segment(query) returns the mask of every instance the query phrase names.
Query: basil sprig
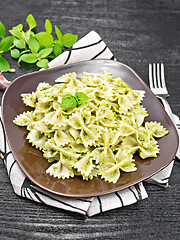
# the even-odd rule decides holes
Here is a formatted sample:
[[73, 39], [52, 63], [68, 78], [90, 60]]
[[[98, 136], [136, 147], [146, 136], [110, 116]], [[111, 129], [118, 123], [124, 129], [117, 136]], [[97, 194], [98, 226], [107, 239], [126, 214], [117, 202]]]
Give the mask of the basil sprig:
[[74, 108], [79, 105], [83, 103], [89, 99], [89, 98], [85, 93], [81, 92], [76, 92], [74, 96], [70, 94], [65, 94], [67, 95], [63, 96], [62, 100], [61, 107], [66, 109], [69, 108]]
[[53, 28], [52, 24], [49, 19], [46, 19], [45, 24], [45, 31], [35, 33], [34, 29], [37, 25], [36, 21], [32, 14], [29, 14], [26, 19], [27, 24], [29, 29], [26, 31], [23, 30], [24, 28], [22, 24], [20, 24], [14, 27], [9, 31], [11, 35], [6, 37], [6, 30], [4, 25], [0, 20], [0, 71], [5, 72], [10, 71], [10, 66], [8, 62], [2, 55], [5, 51], [10, 51], [12, 58], [18, 59], [18, 65], [21, 66], [21, 62], [29, 63], [34, 64], [41, 68], [48, 68], [49, 59], [50, 60], [55, 58], [62, 53], [65, 48], [70, 48], [78, 40], [78, 36], [70, 33], [62, 34], [59, 28], [55, 25], [54, 29], [57, 39], [55, 40], [52, 34]]

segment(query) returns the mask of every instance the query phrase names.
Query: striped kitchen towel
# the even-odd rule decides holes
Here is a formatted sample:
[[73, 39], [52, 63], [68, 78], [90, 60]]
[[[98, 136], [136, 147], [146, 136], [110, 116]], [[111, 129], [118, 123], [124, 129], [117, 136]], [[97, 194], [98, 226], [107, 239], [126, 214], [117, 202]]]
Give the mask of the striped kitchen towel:
[[[16, 161], [13, 156], [11, 150], [8, 145], [6, 138], [2, 121], [1, 116], [0, 117], [0, 153], [7, 171], [11, 183], [15, 193], [20, 196], [30, 199], [34, 201], [56, 207], [62, 209], [79, 213], [84, 215], [91, 216], [102, 212], [132, 204], [140, 200], [147, 198], [148, 196], [142, 182], [133, 186], [117, 192], [97, 197], [76, 199], [66, 197], [62, 197], [48, 192], [40, 188], [30, 181], [21, 169]], [[105, 59], [114, 59], [114, 56], [105, 43], [97, 33], [92, 31], [81, 39], [68, 51], [64, 52], [59, 56], [55, 59], [50, 62], [49, 65], [50, 68], [67, 64], [86, 60], [102, 58]], [[156, 174], [155, 178], [151, 177], [150, 182], [157, 184], [163, 185], [167, 185], [171, 172], [173, 164], [172, 162], [166, 169], [163, 174]], [[166, 181], [162, 180], [166, 178]]]

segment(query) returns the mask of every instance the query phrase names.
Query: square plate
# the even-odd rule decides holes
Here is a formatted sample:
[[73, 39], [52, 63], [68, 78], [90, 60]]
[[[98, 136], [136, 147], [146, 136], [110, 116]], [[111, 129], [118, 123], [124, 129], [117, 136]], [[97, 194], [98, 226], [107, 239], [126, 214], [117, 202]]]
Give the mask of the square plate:
[[[16, 160], [24, 172], [31, 181], [40, 187], [52, 193], [68, 197], [89, 197], [107, 194], [129, 187], [150, 177], [168, 165], [173, 159], [176, 153], [178, 145], [178, 135], [175, 126], [165, 111], [160, 102], [138, 75], [129, 67], [122, 63], [111, 60], [91, 60], [40, 71], [24, 75], [19, 77], [9, 86], [4, 95], [2, 103], [2, 113], [5, 130], [10, 147]], [[135, 162], [137, 167], [137, 171], [129, 173], [122, 172], [120, 177], [116, 184], [106, 182], [98, 177], [84, 182], [81, 177], [76, 177], [64, 180], [62, 179], [55, 178], [46, 173], [46, 170], [50, 165], [47, 160], [42, 157], [42, 152], [29, 144], [26, 138], [27, 131], [25, 127], [19, 127], [13, 123], [14, 118], [19, 114], [29, 109], [22, 103], [21, 93], [29, 93], [36, 90], [37, 85], [41, 82], [49, 82], [52, 86], [55, 82], [55, 79], [66, 73], [72, 72], [76, 72], [79, 79], [83, 72], [95, 73], [96, 74], [105, 71], [112, 73], [113, 77], [120, 77], [133, 89], [140, 90], [145, 90], [146, 94], [142, 104], [147, 110], [149, 114], [145, 121], [154, 121], [161, 122], [161, 124], [169, 130], [169, 134], [158, 140], [160, 148], [160, 153], [157, 158], [150, 158], [143, 160], [137, 155], [135, 155]]]

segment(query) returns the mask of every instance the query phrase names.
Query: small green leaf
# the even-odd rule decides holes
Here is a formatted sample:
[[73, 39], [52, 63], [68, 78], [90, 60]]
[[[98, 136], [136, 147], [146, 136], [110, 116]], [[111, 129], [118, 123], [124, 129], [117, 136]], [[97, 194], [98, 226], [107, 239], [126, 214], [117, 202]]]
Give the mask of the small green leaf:
[[20, 62], [23, 61], [27, 63], [35, 63], [37, 60], [37, 56], [33, 54], [29, 53], [30, 54], [25, 54], [21, 55], [21, 57], [19, 59], [18, 63], [20, 66]]
[[67, 95], [63, 96], [61, 106], [63, 108], [73, 108], [77, 106], [77, 102], [73, 95], [69, 94], [65, 94]]
[[31, 36], [34, 37], [34, 35], [35, 35], [33, 31], [29, 30], [26, 32], [25, 31], [25, 36], [28, 42]]
[[5, 34], [6, 30], [5, 32], [5, 27], [1, 21], [0, 22], [0, 38], [3, 38], [1, 39], [5, 38]]
[[8, 31], [11, 33], [11, 34], [19, 39], [23, 39], [24, 37], [23, 32], [22, 34], [23, 25], [21, 24], [18, 25], [12, 28], [13, 29]]
[[9, 71], [10, 70], [10, 66], [7, 60], [0, 55], [0, 71], [5, 72]]
[[58, 39], [57, 43], [58, 42], [61, 47], [63, 47], [63, 39], [62, 41], [63, 37], [63, 36], [59, 28], [55, 25], [55, 31]]
[[43, 49], [39, 52], [39, 57], [41, 58], [45, 58], [52, 52], [53, 48], [51, 47]]
[[15, 49], [11, 50], [11, 57], [14, 58], [19, 58], [20, 54], [20, 51], [18, 49]]
[[39, 60], [36, 64], [38, 67], [47, 69], [48, 67], [49, 69], [48, 63], [50, 62], [46, 59], [43, 59]]
[[33, 52], [37, 53], [39, 49], [39, 43], [35, 37], [30, 37], [29, 40], [28, 45], [29, 43], [29, 47], [32, 51]]
[[89, 98], [85, 93], [81, 92], [77, 92], [75, 93], [75, 97], [76, 99], [78, 104], [81, 104], [88, 100]]
[[52, 52], [49, 56], [48, 54], [48, 59], [54, 59], [55, 57], [54, 53]]
[[16, 38], [14, 40], [14, 44], [17, 48], [22, 49], [26, 49], [26, 43], [24, 39], [20, 39]]
[[68, 48], [72, 47], [77, 40], [78, 38], [78, 36], [70, 33], [65, 33], [67, 34], [63, 35], [63, 39], [62, 39], [63, 41], [63, 45], [67, 48]]
[[56, 57], [62, 53], [62, 47], [57, 43], [55, 43], [53, 51], [54, 51], [55, 57]]
[[18, 39], [22, 39], [23, 37], [22, 31], [21, 33], [19, 30], [15, 30], [13, 29], [8, 31], [12, 34], [10, 35], [12, 35], [18, 38]]
[[6, 50], [10, 50], [8, 49], [12, 46], [14, 39], [14, 37], [13, 36], [9, 36], [7, 37], [2, 39], [2, 41], [0, 43], [0, 50], [3, 52], [8, 51]]
[[28, 22], [29, 28], [30, 29], [31, 29], [35, 28], [37, 24], [36, 25], [36, 21], [32, 14], [29, 14], [27, 18], [26, 19], [27, 24]]
[[40, 45], [41, 45], [46, 47], [52, 45], [53, 41], [53, 36], [50, 34], [46, 32], [40, 32], [36, 34], [35, 35], [36, 39], [39, 41]]
[[45, 29], [47, 33], [51, 34], [52, 32], [52, 25], [49, 19], [46, 19], [45, 24]]
[[21, 24], [19, 24], [16, 26], [12, 28], [20, 31], [24, 30], [23, 29], [23, 25]]

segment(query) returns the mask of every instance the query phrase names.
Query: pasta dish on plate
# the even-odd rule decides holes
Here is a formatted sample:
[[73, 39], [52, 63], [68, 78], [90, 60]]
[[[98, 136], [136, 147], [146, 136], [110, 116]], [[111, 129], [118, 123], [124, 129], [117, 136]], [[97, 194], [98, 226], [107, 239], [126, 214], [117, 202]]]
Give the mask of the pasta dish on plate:
[[130, 88], [120, 77], [114, 78], [110, 72], [103, 72], [97, 75], [86, 72], [82, 73], [81, 79], [77, 79], [77, 73], [73, 72], [64, 75], [56, 79], [53, 86], [45, 82], [40, 82], [35, 91], [31, 93], [22, 93], [22, 99], [25, 105], [32, 107], [32, 111], [23, 112], [14, 119], [14, 124], [26, 127], [28, 131], [27, 138], [30, 143], [43, 152], [43, 157], [53, 164], [46, 170], [47, 174], [63, 179], [73, 177], [78, 175], [82, 176], [83, 180], [89, 180], [95, 177], [99, 176], [106, 181], [116, 183], [120, 176], [121, 171], [128, 172], [136, 171], [136, 165], [133, 156], [137, 152], [142, 159], [150, 157], [157, 157], [159, 150], [157, 138], [165, 136], [169, 132], [158, 122], [154, 121], [148, 122], [144, 119], [149, 115], [142, 103], [145, 94], [145, 90], [135, 90]]

